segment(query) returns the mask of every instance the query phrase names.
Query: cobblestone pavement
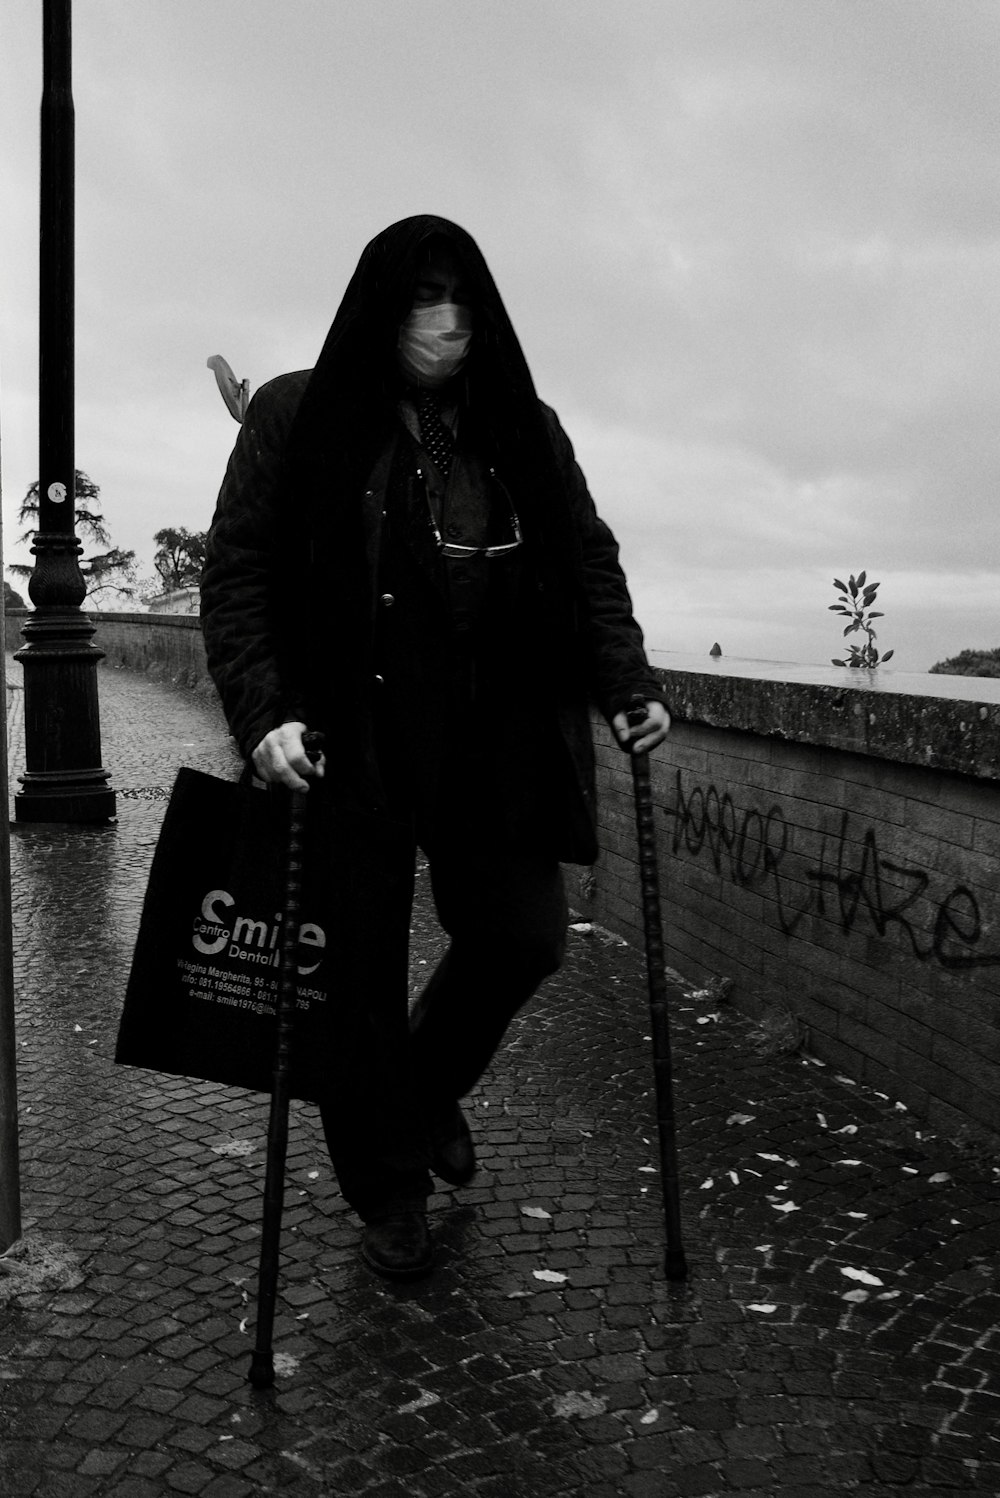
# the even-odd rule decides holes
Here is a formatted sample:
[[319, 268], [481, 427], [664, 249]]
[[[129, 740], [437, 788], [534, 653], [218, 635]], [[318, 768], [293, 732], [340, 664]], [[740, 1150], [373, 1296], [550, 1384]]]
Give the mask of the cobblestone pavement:
[[[12, 838], [25, 1233], [0, 1270], [0, 1491], [8, 1498], [291, 1495], [668, 1498], [674, 1495], [993, 1494], [1000, 1492], [1000, 1199], [991, 1155], [928, 1135], [889, 1100], [798, 1056], [766, 1055], [753, 1025], [680, 980], [673, 987], [680, 1157], [690, 1280], [682, 1287], [664, 1282], [642, 955], [598, 931], [573, 931], [568, 962], [514, 1025], [490, 1077], [469, 1104], [483, 1167], [471, 1188], [440, 1191], [430, 1203], [440, 1265], [430, 1280], [397, 1289], [371, 1276], [357, 1256], [358, 1226], [332, 1181], [314, 1108], [293, 1106], [274, 1391], [254, 1394], [249, 1385], [267, 1100], [220, 1087], [112, 1066], [123, 985], [151, 853], [174, 770], [181, 762], [229, 775], [236, 765], [215, 705], [137, 676], [101, 670], [104, 757], [119, 795], [116, 827], [14, 827]], [[442, 942], [420, 880], [412, 981], [433, 964]], [[12, 777], [20, 767], [17, 667], [11, 667]]]

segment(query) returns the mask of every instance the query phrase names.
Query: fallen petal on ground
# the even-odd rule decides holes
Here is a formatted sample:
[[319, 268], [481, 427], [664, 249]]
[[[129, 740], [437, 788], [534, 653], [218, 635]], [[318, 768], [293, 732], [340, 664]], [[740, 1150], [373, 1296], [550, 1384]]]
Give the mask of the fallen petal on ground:
[[562, 1418], [578, 1417], [583, 1419], [592, 1418], [604, 1414], [607, 1408], [607, 1400], [593, 1395], [588, 1391], [571, 1391], [556, 1398], [553, 1402], [553, 1410], [556, 1415]]
[[876, 1276], [867, 1271], [850, 1267], [841, 1267], [840, 1273], [846, 1277], [859, 1281], [864, 1284], [876, 1286], [882, 1286], [885, 1282]]

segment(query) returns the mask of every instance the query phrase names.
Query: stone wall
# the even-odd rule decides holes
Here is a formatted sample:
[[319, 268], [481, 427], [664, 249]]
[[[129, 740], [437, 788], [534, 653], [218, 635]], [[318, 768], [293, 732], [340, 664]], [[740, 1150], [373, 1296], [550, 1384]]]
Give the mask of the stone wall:
[[[756, 1016], [798, 1018], [810, 1052], [897, 1099], [944, 1132], [968, 1125], [1000, 1135], [1000, 681], [893, 674], [680, 659], [660, 672], [674, 708], [674, 728], [652, 760], [667, 959], [691, 979], [731, 979], [733, 1003]], [[642, 942], [630, 766], [602, 725], [597, 725], [602, 856], [594, 871], [569, 870], [574, 909], [636, 943]]]
[[156, 679], [192, 688], [200, 692], [213, 693], [214, 689], [208, 674], [200, 620], [197, 615], [144, 613], [93, 613], [96, 625], [95, 644], [106, 654], [102, 667], [135, 670]]
[[[143, 612], [87, 612], [95, 625], [94, 643], [104, 652], [103, 668], [136, 670], [153, 678], [205, 692], [215, 692], [208, 673], [200, 620], [197, 615], [167, 614]], [[31, 610], [9, 609], [6, 613], [6, 649], [16, 652], [24, 643], [20, 633], [23, 620], [30, 616]]]

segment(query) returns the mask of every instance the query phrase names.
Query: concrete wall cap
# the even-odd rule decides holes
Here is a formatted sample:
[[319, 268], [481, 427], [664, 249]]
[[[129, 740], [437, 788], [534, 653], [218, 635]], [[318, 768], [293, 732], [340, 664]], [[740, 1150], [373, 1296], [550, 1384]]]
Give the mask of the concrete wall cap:
[[832, 748], [969, 775], [979, 779], [1000, 780], [1000, 679], [897, 672], [881, 667], [873, 671], [839, 667], [698, 656], [652, 650], [650, 657], [677, 718], [714, 727]]

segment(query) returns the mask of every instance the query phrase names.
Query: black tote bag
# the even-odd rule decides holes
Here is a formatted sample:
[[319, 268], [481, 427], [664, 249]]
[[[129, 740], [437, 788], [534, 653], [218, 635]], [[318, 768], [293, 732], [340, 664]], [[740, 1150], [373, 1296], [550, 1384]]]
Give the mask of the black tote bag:
[[[117, 1038], [116, 1063], [270, 1092], [274, 1062], [288, 800], [284, 793], [221, 780], [187, 767], [178, 772], [154, 854]], [[334, 807], [316, 781], [307, 799], [304, 883], [301, 910], [289, 1095], [321, 1103], [335, 1090], [358, 1087], [368, 1062], [376, 1066], [384, 1015], [405, 1012], [409, 922], [413, 875], [412, 841], [405, 825]]]

